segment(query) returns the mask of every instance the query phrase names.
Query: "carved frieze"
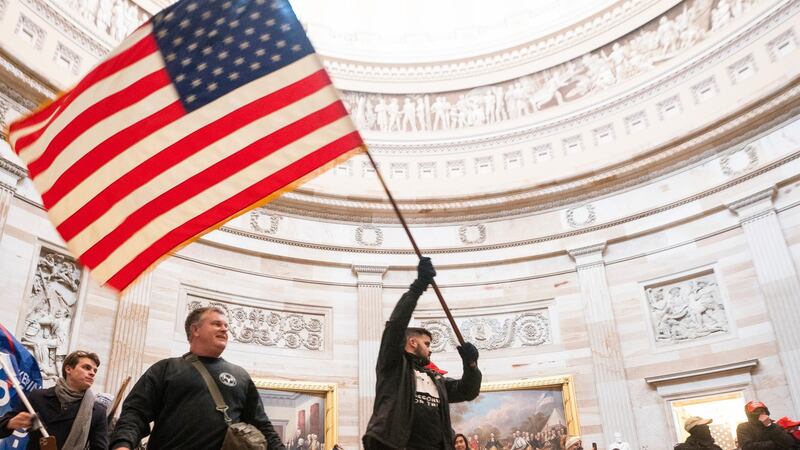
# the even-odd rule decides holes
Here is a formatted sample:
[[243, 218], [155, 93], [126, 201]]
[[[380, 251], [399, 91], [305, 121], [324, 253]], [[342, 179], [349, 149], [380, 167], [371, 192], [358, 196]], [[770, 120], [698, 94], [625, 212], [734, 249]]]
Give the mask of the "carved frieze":
[[462, 243], [466, 245], [480, 244], [485, 242], [487, 236], [486, 227], [484, 224], [473, 224], [471, 225], [463, 225], [459, 227], [459, 237]]
[[59, 376], [63, 361], [67, 354], [73, 321], [76, 312], [82, 273], [82, 269], [72, 257], [45, 247], [41, 247], [30, 290], [25, 301], [25, 309], [26, 313], [22, 330], [19, 334], [21, 343], [27, 347], [38, 361], [43, 377], [47, 380], [56, 380]]
[[383, 231], [379, 228], [373, 225], [366, 224], [358, 226], [355, 232], [355, 238], [357, 243], [364, 246], [375, 247], [382, 245], [383, 241]]
[[[529, 347], [552, 343], [550, 320], [547, 309], [537, 310], [511, 314], [483, 315], [479, 317], [456, 318], [456, 322], [465, 340], [471, 342], [480, 350], [495, 350], [509, 348]], [[429, 319], [420, 321], [420, 325], [432, 333], [431, 351], [444, 351], [455, 350], [458, 343], [447, 319]]]
[[15, 34], [30, 42], [37, 50], [41, 50], [43, 45], [46, 34], [45, 30], [34, 21], [23, 14], [21, 14], [15, 28]]
[[316, 351], [325, 351], [324, 331], [326, 324], [324, 315], [304, 312], [287, 311], [243, 305], [190, 296], [187, 302], [186, 313], [203, 306], [219, 306], [227, 312], [230, 337], [234, 342], [257, 346], [297, 350]]
[[566, 218], [567, 222], [571, 227], [576, 228], [582, 227], [594, 223], [596, 219], [596, 214], [594, 206], [591, 204], [586, 204], [577, 207], [568, 209], [566, 212]]
[[727, 334], [730, 328], [724, 302], [715, 276], [713, 272], [705, 272], [688, 278], [682, 276], [678, 281], [661, 283], [656, 286], [645, 286], [645, 296], [654, 338], [657, 344], [671, 344], [689, 341], [711, 335]]
[[755, 2], [746, 0], [731, 3], [723, 1], [717, 2], [710, 8], [706, 0], [690, 0], [683, 2], [636, 30], [603, 47], [556, 66], [502, 83], [459, 91], [426, 94], [392, 95], [347, 91], [343, 92], [343, 101], [360, 129], [389, 132], [439, 131], [491, 125], [498, 122], [518, 119], [601, 92], [644, 73], [652, 71], [728, 26], [733, 20], [747, 13]]
[[749, 171], [757, 166], [759, 162], [757, 151], [754, 145], [750, 144], [721, 156], [719, 160], [720, 168], [725, 175], [731, 177], [740, 175]]
[[795, 33], [793, 29], [789, 29], [779, 35], [767, 43], [767, 48], [770, 58], [773, 62], [782, 57], [792, 52], [798, 45], [798, 41]]

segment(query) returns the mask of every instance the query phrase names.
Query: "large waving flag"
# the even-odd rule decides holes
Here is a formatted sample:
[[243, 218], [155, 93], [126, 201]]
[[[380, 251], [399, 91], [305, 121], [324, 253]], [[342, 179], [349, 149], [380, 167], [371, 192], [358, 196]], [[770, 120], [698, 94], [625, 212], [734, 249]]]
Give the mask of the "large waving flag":
[[[28, 350], [18, 342], [4, 326], [0, 323], [0, 352], [9, 354], [13, 365], [15, 366], [17, 378], [25, 391], [29, 392], [42, 387], [42, 379], [38, 363]], [[10, 384], [9, 379], [4, 371], [0, 370], [0, 415], [21, 407], [21, 402], [16, 392]], [[28, 433], [17, 430], [10, 436], [0, 440], [0, 450], [13, 449], [23, 449], [27, 447]]]
[[181, 0], [153, 17], [129, 37], [71, 90], [34, 114], [10, 125], [8, 142], [26, 164], [52, 220], [71, 250], [98, 280], [121, 290], [168, 252], [237, 215], [272, 198], [311, 173], [362, 145], [361, 139], [287, 0]]

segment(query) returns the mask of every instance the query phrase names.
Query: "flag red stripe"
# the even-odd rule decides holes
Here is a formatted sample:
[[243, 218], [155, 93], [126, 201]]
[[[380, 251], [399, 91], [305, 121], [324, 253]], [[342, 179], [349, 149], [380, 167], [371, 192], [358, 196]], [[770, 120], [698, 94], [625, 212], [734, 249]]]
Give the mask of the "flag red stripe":
[[305, 157], [287, 166], [243, 191], [190, 220], [168, 233], [134, 258], [134, 259], [108, 280], [107, 284], [118, 289], [124, 288], [160, 257], [192, 237], [249, 206], [268, 195], [284, 187], [328, 162], [361, 145], [362, 141], [358, 132], [354, 131], [324, 146]]
[[[305, 78], [248, 104], [209, 124], [195, 131], [161, 151], [129, 172], [123, 175], [111, 185], [107, 187], [57, 227], [63, 238], [68, 241], [106, 212], [113, 205], [136, 189], [148, 182], [161, 173], [211, 144], [250, 123], [301, 99], [329, 85], [330, 81], [323, 69]], [[119, 149], [120, 153], [126, 149]]]
[[38, 111], [9, 125], [9, 135], [12, 135], [16, 130], [34, 125], [47, 119], [54, 113], [56, 109], [61, 107], [62, 103], [69, 97], [69, 92], [65, 92], [50, 103], [50, 104]]
[[126, 88], [121, 90], [110, 96], [105, 98], [83, 111], [53, 137], [44, 153], [37, 159], [28, 164], [30, 176], [35, 177], [49, 167], [62, 150], [89, 129], [105, 118], [118, 112], [136, 103], [161, 88], [171, 83], [169, 75], [165, 69], [161, 69], [146, 76]]
[[[152, 35], [148, 35], [128, 49], [101, 63], [85, 77], [70, 91], [65, 94], [56, 101], [63, 104], [63, 108], [53, 117], [49, 117], [54, 104], [37, 113], [19, 121], [12, 123], [9, 128], [11, 133], [18, 129], [30, 126], [48, 119], [52, 122], [82, 93], [97, 83], [135, 63], [159, 49], [155, 39]], [[15, 148], [18, 154], [21, 149]]]
[[57, 180], [50, 189], [42, 194], [42, 199], [45, 207], [49, 209], [93, 173], [133, 145], [159, 129], [185, 115], [185, 109], [180, 101], [176, 101], [170, 105], [116, 133], [87, 153], [66, 170]]
[[81, 255], [81, 259], [88, 267], [95, 267], [103, 261], [119, 246], [148, 223], [178, 205], [262, 159], [277, 150], [327, 124], [347, 115], [346, 111], [340, 102], [334, 102], [328, 106], [306, 116], [299, 120], [256, 141], [225, 159], [207, 168], [165, 192], [138, 210], [132, 213], [116, 228], [101, 239]]

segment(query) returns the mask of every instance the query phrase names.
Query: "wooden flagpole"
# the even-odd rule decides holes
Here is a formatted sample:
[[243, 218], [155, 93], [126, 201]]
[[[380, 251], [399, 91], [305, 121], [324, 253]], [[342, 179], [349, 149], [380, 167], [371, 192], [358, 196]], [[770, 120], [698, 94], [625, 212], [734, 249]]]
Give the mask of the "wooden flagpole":
[[[417, 256], [421, 259], [423, 256], [411, 233], [409, 228], [401, 212], [377, 166], [369, 150], [365, 144], [365, 152], [370, 162], [374, 168], [379, 180], [385, 191], [397, 216], [401, 223], [408, 237]], [[432, 280], [431, 285], [438, 298], [441, 305], [460, 345], [464, 345], [465, 342], [459, 329], [444, 299], [442, 294], [434, 280]]]

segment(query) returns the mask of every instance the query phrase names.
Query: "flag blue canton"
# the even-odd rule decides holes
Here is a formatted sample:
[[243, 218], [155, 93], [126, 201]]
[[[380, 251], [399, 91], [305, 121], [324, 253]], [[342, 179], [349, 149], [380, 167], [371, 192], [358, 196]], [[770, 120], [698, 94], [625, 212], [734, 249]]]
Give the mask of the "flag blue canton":
[[187, 112], [195, 110], [254, 80], [288, 65], [312, 53], [313, 48], [288, 2], [284, 0], [182, 0], [152, 17], [153, 31], [168, 72]]

